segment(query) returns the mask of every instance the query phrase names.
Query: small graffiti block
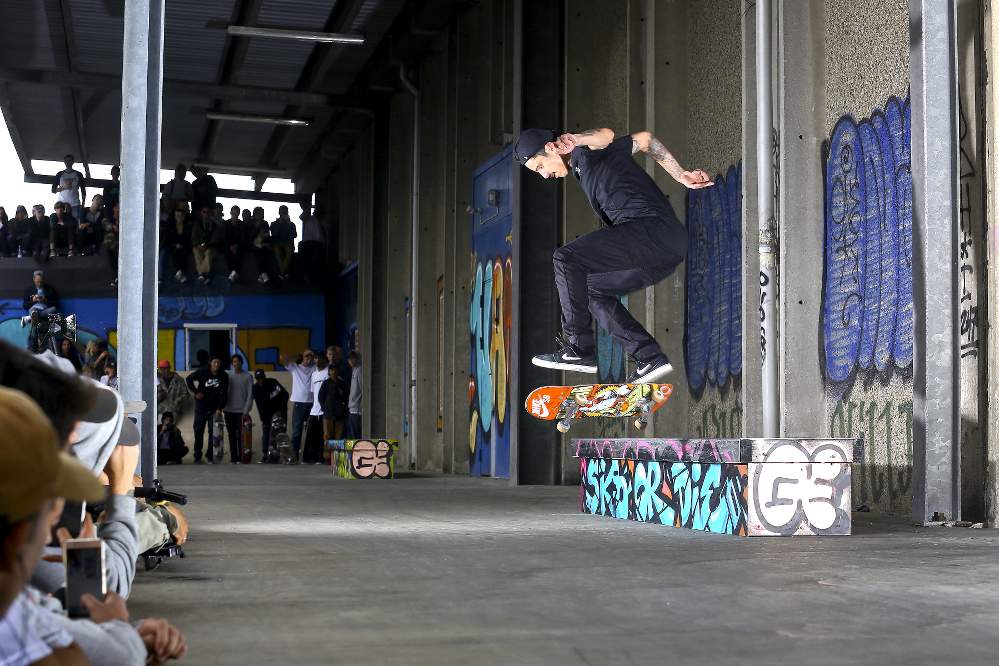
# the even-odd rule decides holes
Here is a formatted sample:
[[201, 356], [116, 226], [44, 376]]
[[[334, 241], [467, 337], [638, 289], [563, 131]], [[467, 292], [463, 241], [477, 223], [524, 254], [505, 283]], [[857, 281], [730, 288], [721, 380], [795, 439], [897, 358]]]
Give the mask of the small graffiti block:
[[706, 532], [744, 536], [843, 535], [851, 534], [851, 466], [855, 456], [862, 456], [863, 439], [750, 439], [696, 440], [630, 439], [576, 439], [572, 444], [581, 466], [580, 508], [584, 513], [687, 528]]
[[394, 479], [394, 460], [398, 447], [398, 440], [376, 439], [360, 439], [356, 440], [329, 440], [326, 448], [330, 451], [331, 471], [334, 477], [349, 479]]

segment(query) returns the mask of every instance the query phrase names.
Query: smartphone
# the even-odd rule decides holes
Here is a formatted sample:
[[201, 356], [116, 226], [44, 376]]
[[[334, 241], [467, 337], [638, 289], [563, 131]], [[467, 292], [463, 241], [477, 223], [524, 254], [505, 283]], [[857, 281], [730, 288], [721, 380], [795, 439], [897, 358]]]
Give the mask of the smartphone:
[[86, 510], [86, 502], [78, 502], [66, 501], [64, 507], [63, 511], [57, 523], [53, 526], [50, 537], [50, 545], [55, 546], [59, 546], [59, 542], [55, 534], [59, 528], [66, 528], [71, 537], [77, 537], [80, 533], [83, 523]]
[[100, 538], [68, 539], [63, 546], [63, 559], [65, 570], [65, 609], [70, 618], [88, 617], [89, 613], [80, 601], [83, 594], [90, 594], [102, 601], [107, 591], [105, 570], [106, 550], [104, 542]]

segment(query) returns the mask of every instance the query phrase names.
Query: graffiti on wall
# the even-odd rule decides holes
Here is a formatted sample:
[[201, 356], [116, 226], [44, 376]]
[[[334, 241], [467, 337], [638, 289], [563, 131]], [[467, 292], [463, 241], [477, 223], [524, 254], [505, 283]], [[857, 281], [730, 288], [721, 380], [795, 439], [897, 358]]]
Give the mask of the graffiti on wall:
[[333, 475], [340, 478], [353, 479], [394, 479], [394, 458], [399, 446], [397, 440], [379, 440], [331, 440], [328, 445], [331, 455], [331, 466]]
[[741, 301], [742, 278], [741, 217], [741, 163], [730, 167], [725, 175], [716, 175], [714, 187], [687, 191], [687, 210], [688, 250], [686, 266], [686, 310], [684, 340], [685, 363], [688, 383], [693, 394], [698, 397], [707, 385], [722, 388], [731, 377], [742, 375]]
[[581, 508], [584, 513], [674, 526], [716, 533], [745, 535], [747, 531], [747, 466], [738, 464], [706, 464], [690, 462], [669, 462], [596, 458], [581, 458], [580, 462], [581, 484]]
[[[159, 300], [159, 327], [157, 341], [157, 358], [170, 361], [175, 368], [185, 368], [187, 355], [185, 345], [184, 324], [220, 322], [237, 325], [237, 351], [247, 360], [249, 368], [278, 369], [277, 359], [279, 351], [293, 355], [308, 346], [321, 346], [325, 343], [322, 298], [321, 294], [295, 294], [233, 297], [213, 296], [163, 297]], [[62, 308], [64, 312], [77, 314], [79, 323], [78, 343], [84, 347], [90, 340], [107, 339], [113, 349], [117, 347], [117, 300], [113, 298], [63, 298]], [[20, 301], [0, 300], [0, 338], [18, 346], [26, 346], [27, 329], [20, 327]]]
[[911, 121], [909, 100], [893, 96], [880, 108], [859, 121], [850, 115], [839, 118], [824, 149], [824, 265], [819, 328], [822, 370], [826, 382], [829, 431], [833, 437], [865, 437], [865, 455], [854, 470], [853, 500], [884, 511], [906, 513], [910, 508], [912, 473], [912, 389], [913, 331]]
[[891, 97], [885, 108], [858, 122], [849, 114], [838, 120], [826, 149], [825, 164], [824, 260], [825, 266], [822, 294], [821, 332], [825, 376], [833, 382], [846, 382], [857, 369], [878, 371], [911, 367], [913, 343], [912, 264], [912, 178], [910, 160], [910, 101]]

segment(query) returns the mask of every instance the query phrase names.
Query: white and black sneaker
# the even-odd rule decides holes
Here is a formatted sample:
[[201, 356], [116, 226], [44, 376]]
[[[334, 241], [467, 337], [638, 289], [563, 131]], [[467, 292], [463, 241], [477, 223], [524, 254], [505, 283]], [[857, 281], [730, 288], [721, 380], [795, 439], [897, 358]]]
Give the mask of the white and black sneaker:
[[578, 349], [573, 345], [564, 340], [561, 336], [557, 336], [556, 341], [559, 349], [555, 353], [540, 354], [533, 357], [532, 363], [537, 366], [545, 368], [564, 370], [586, 373], [597, 373], [597, 360], [593, 351], [586, 352]]
[[651, 360], [643, 361], [636, 361], [635, 369], [627, 378], [625, 382], [631, 384], [650, 383], [655, 382], [672, 372], [673, 368], [668, 359], [664, 354]]

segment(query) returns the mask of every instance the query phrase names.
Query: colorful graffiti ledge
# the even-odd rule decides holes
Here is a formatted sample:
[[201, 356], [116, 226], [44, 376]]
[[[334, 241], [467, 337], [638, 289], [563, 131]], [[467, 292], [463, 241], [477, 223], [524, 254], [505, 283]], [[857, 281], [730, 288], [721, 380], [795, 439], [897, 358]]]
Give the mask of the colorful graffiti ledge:
[[331, 471], [334, 477], [348, 479], [394, 479], [394, 461], [399, 447], [398, 440], [378, 439], [368, 439], [346, 440], [328, 440], [326, 448], [330, 451]]
[[580, 503], [583, 513], [691, 529], [713, 533], [746, 536], [845, 535], [851, 534], [851, 469], [856, 450], [862, 447], [861, 439], [726, 439], [704, 440], [659, 439], [575, 439], [572, 444], [580, 461], [581, 484]]

